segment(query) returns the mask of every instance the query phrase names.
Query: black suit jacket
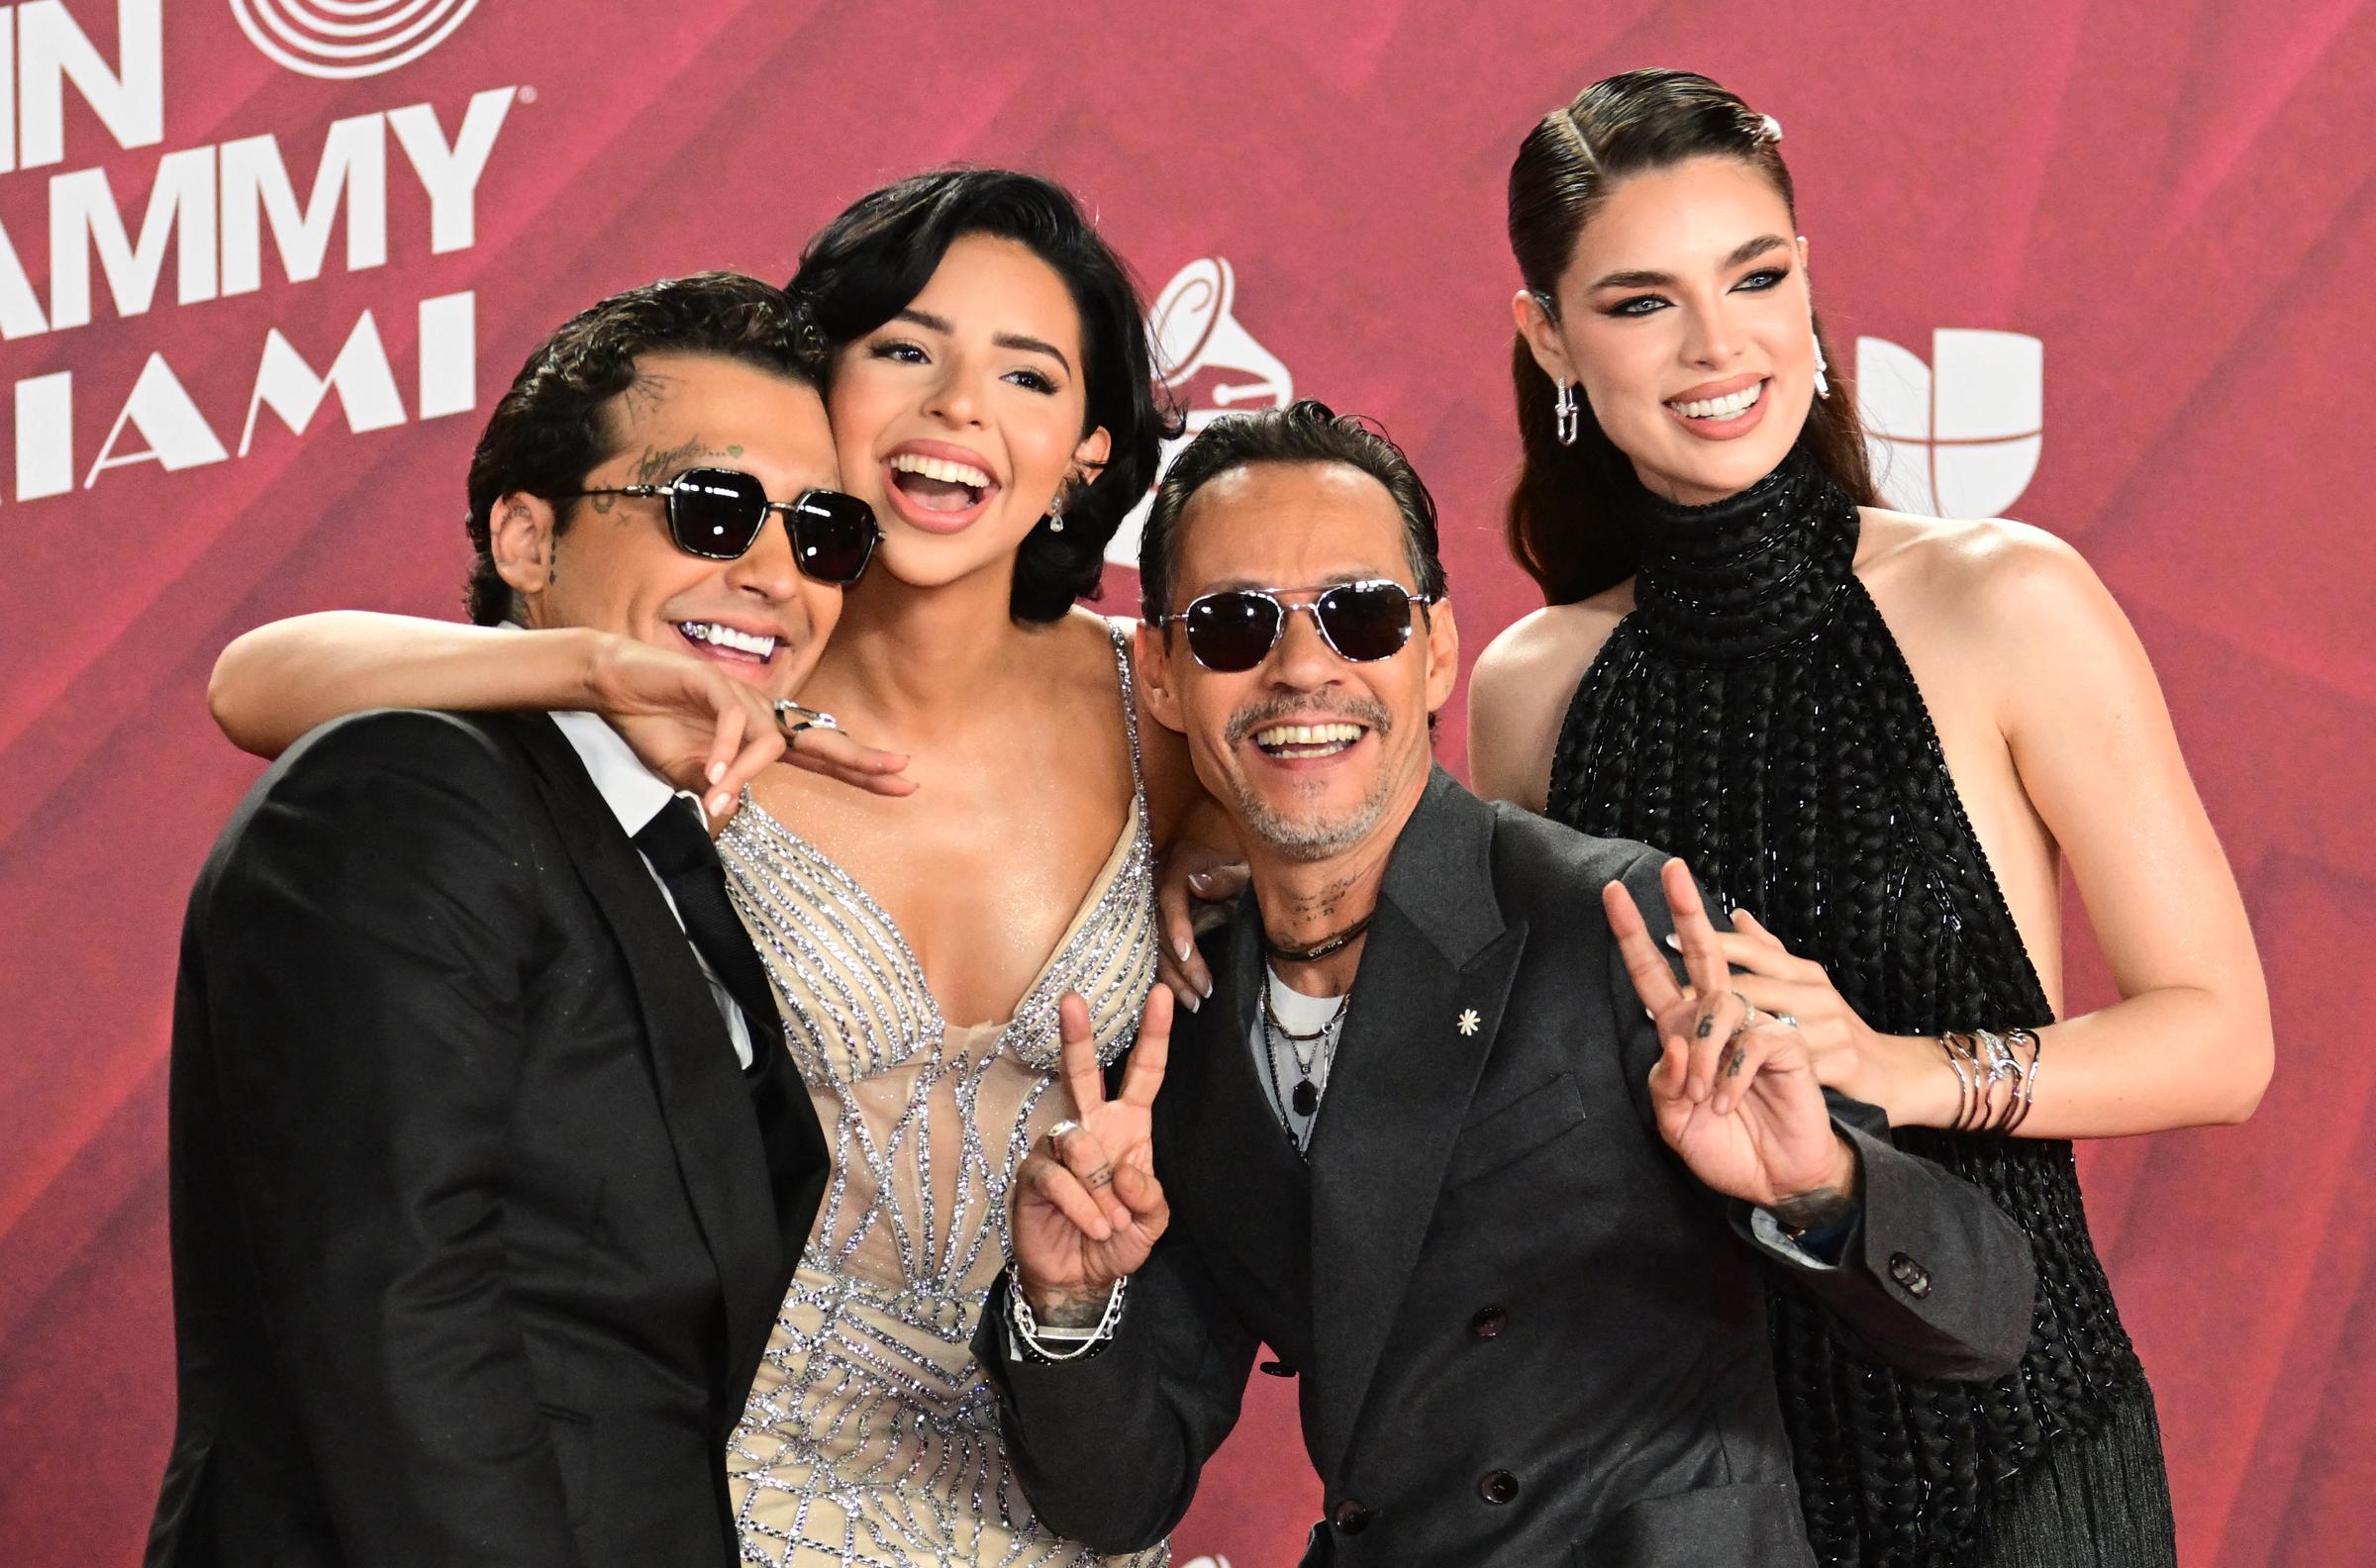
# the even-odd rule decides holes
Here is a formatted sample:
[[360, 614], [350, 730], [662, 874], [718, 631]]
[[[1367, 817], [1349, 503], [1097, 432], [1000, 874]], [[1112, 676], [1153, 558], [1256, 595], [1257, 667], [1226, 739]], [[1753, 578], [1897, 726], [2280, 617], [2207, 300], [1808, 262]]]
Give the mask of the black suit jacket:
[[1978, 1190], [1893, 1147], [1878, 1112], [1842, 1098], [1832, 1109], [1863, 1162], [1863, 1212], [1835, 1270], [1751, 1241], [1747, 1211], [1717, 1199], [1670, 1154], [1653, 1127], [1645, 1083], [1659, 1046], [1606, 928], [1599, 888], [1622, 877], [1662, 935], [1661, 854], [1480, 802], [1438, 770], [1392, 853], [1305, 1170], [1264, 1098], [1248, 1043], [1263, 979], [1257, 911], [1241, 903], [1207, 1005], [1181, 1020], [1155, 1118], [1156, 1162], [1173, 1211], [1169, 1233], [1132, 1284], [1115, 1340], [1094, 1358], [1053, 1365], [1017, 1361], [1008, 1343], [1003, 1286], [976, 1338], [1029, 1498], [1049, 1526], [1110, 1552], [1140, 1547], [1163, 1535], [1188, 1508], [1200, 1467], [1232, 1426], [1257, 1340], [1300, 1370], [1303, 1433], [1327, 1499], [1308, 1561], [1350, 1564], [1692, 1565], [1810, 1563], [1767, 1348], [1760, 1265], [1785, 1273], [1889, 1360], [1931, 1376], [1991, 1378], [2013, 1367], [2028, 1337], [2033, 1277], [2025, 1237]]
[[147, 1558], [152, 1568], [210, 1565], [644, 1565], [734, 1561], [723, 1451], [814, 1214], [828, 1158], [814, 1115], [782, 1049], [760, 1032], [754, 1070], [784, 1079], [755, 1100], [686, 937], [567, 740], [548, 720], [380, 711], [317, 730], [264, 774], [230, 824], [195, 887], [185, 924], [171, 1052], [170, 1185], [179, 1420]]

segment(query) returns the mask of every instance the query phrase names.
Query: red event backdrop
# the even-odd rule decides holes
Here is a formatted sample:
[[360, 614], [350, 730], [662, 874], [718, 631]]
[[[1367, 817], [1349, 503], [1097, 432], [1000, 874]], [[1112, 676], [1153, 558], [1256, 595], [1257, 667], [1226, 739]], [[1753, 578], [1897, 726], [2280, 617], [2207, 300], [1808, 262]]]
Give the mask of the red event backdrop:
[[[2253, 1123], [2087, 1149], [2090, 1212], [2160, 1398], [2189, 1564], [2338, 1566], [2376, 1509], [2376, 1189], [2368, 1182], [2375, 996], [2360, 934], [2376, 926], [2376, 653], [2370, 650], [2370, 257], [2376, 257], [2376, 17], [2348, 0], [2003, 0], [1987, 8], [1696, 3], [996, 6], [565, 0], [32, 0], [0, 9], [0, 384], [15, 412], [0, 462], [0, 1560], [83, 1565], [136, 1561], [173, 1418], [162, 1118], [170, 984], [185, 887], [255, 766], [219, 739], [203, 711], [206, 671], [228, 637], [265, 619], [333, 605], [452, 614], [463, 568], [462, 469], [483, 409], [544, 332], [602, 293], [660, 274], [727, 264], [781, 278], [806, 234], [867, 186], [947, 159], [1024, 165], [1067, 181], [1144, 277], [1199, 410], [1310, 395], [1376, 416], [1411, 451], [1442, 501], [1449, 571], [1475, 644], [1538, 601], [1497, 542], [1497, 507], [1512, 458], [1502, 180], [1533, 120], [1601, 73], [1653, 62], [1704, 68], [1784, 123], [1822, 299], [1908, 504], [2026, 517], [2077, 542], [2134, 617], [2251, 908], [2274, 991], [2282, 1069]], [[1257, 1377], [1248, 1415], [1177, 1538], [1180, 1558], [1272, 1568], [1292, 1562], [1314, 1500], [1286, 1385]], [[2073, 1002], [2110, 994], [2081, 930]]]

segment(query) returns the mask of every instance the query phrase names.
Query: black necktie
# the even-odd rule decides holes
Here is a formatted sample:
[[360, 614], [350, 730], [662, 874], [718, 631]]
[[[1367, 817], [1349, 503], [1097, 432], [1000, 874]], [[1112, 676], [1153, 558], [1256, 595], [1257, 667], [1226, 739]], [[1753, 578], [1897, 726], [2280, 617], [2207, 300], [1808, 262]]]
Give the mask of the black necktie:
[[783, 1037], [783, 1027], [764, 968], [729, 902], [721, 863], [697, 803], [681, 795], [672, 800], [632, 840], [669, 890], [690, 940], [743, 1012], [752, 1047], [752, 1063], [742, 1075], [750, 1095], [789, 1256], [798, 1254], [823, 1177], [823, 1156], [813, 1113], [793, 1072]]
[[780, 1046], [781, 1024], [765, 972], [728, 898], [720, 859], [701, 820], [700, 807], [685, 796], [673, 798], [632, 840], [668, 888], [689, 939], [743, 1012], [756, 1061], [760, 1053]]

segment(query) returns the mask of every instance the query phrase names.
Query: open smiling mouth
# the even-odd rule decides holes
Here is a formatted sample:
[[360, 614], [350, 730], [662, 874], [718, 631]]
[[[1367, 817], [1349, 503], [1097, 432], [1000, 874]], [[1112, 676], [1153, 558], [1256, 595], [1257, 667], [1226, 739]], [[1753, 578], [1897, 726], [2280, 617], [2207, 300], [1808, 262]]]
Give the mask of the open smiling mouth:
[[1336, 755], [1355, 744], [1367, 732], [1366, 727], [1346, 721], [1313, 725], [1274, 725], [1255, 732], [1250, 738], [1266, 756], [1283, 760], [1313, 759]]
[[1688, 401], [1669, 401], [1666, 406], [1684, 418], [1697, 421], [1719, 422], [1738, 417], [1761, 401], [1765, 381], [1759, 381], [1736, 392], [1718, 398]]
[[903, 451], [890, 457], [891, 484], [921, 511], [958, 514], [979, 505], [996, 486], [992, 476], [978, 466], [950, 459]]
[[752, 634], [717, 623], [679, 622], [674, 625], [681, 636], [713, 652], [738, 660], [764, 664], [777, 648], [779, 639], [775, 637]]

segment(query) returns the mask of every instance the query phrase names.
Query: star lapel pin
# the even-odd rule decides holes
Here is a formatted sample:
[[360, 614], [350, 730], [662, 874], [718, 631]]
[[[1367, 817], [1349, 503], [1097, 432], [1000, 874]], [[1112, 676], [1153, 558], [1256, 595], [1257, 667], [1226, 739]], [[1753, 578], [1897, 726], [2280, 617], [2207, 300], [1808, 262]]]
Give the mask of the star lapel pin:
[[1478, 1013], [1472, 1008], [1461, 1012], [1456, 1021], [1455, 1027], [1463, 1036], [1474, 1036], [1482, 1024]]

